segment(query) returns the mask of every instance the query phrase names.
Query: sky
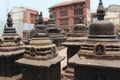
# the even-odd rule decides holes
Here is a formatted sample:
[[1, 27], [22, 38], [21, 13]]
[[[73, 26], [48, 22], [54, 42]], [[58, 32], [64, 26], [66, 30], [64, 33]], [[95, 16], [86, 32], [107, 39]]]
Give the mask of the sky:
[[[48, 8], [55, 4], [66, 1], [69, 1], [67, 0], [1, 0], [0, 5], [0, 9], [1, 7], [0, 12], [0, 20], [6, 20], [6, 16], [8, 11], [10, 11], [13, 7], [14, 6], [23, 6], [29, 8], [34, 9], [38, 11], [42, 11], [43, 12], [43, 16], [46, 17], [50, 16], [49, 15], [49, 13]], [[105, 7], [107, 7], [112, 4], [116, 4], [120, 5], [120, 0], [103, 0], [104, 6]], [[99, 0], [91, 0], [91, 11], [96, 11], [96, 8], [97, 10]]]

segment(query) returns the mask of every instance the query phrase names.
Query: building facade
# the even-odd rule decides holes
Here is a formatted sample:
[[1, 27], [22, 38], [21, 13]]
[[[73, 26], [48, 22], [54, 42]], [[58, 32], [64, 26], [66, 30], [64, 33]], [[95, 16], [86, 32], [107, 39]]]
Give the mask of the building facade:
[[81, 15], [83, 19], [82, 20], [83, 23], [85, 24], [89, 24], [90, 20], [91, 20], [90, 17], [90, 0], [71, 0], [69, 1], [68, 1], [60, 3], [57, 4], [52, 6], [52, 7], [49, 8], [50, 12], [54, 12], [53, 13], [56, 19], [56, 23], [58, 27], [65, 29], [69, 29], [79, 22], [79, 18]]
[[13, 26], [15, 27], [19, 35], [22, 37], [22, 34], [23, 30], [29, 30], [33, 28], [34, 27], [33, 23], [34, 25], [36, 15], [38, 14], [38, 11], [31, 9], [23, 7], [13, 7], [11, 11], [10, 11], [14, 24]]
[[120, 5], [111, 5], [106, 9], [106, 13], [105, 20], [107, 20], [113, 22], [114, 24], [114, 25], [118, 26], [116, 25], [120, 25]]

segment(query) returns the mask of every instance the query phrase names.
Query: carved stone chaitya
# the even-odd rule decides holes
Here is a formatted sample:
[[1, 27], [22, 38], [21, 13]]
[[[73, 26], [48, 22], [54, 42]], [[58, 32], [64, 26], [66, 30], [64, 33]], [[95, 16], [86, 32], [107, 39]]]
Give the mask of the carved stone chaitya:
[[84, 42], [81, 47], [81, 50], [78, 51], [78, 54], [77, 54], [70, 59], [69, 62], [72, 65], [74, 65], [75, 72], [74, 75], [75, 75], [74, 77], [75, 79], [73, 80], [119, 80], [120, 78], [120, 43], [115, 33], [115, 29], [114, 24], [108, 21], [104, 21], [104, 18], [105, 12], [104, 8], [102, 4], [102, 0], [100, 0], [99, 5], [97, 11], [98, 21], [97, 21], [93, 23], [89, 26], [89, 33], [87, 41]]
[[62, 44], [68, 48], [67, 51], [67, 60], [77, 53], [77, 51], [79, 51], [81, 43], [85, 41], [87, 38], [88, 30], [86, 26], [82, 23], [82, 17], [79, 18], [79, 23], [74, 25], [73, 31], [67, 34], [68, 38], [67, 38], [66, 42], [65, 42]]
[[[24, 47], [23, 42], [22, 44], [20, 36], [16, 33], [16, 29], [14, 28], [13, 27], [12, 19], [10, 13], [8, 13], [7, 23], [4, 28], [4, 32], [1, 37], [0, 39], [0, 80], [2, 80], [3, 79], [6, 80], [6, 76], [9, 80], [9, 77], [12, 77], [17, 75], [21, 73], [21, 71], [19, 67], [15, 62], [16, 60], [22, 58], [23, 55], [25, 50]], [[1, 76], [3, 78], [1, 79]]]
[[62, 30], [56, 26], [55, 22], [55, 18], [54, 18], [52, 13], [50, 11], [50, 14], [47, 26], [47, 31], [49, 35], [52, 40], [53, 43], [56, 44], [57, 47], [60, 47], [61, 45], [61, 43], [65, 42], [66, 38], [67, 38], [63, 32], [62, 34]]
[[49, 36], [46, 31], [46, 27], [47, 26], [43, 25], [42, 15], [40, 14], [38, 17], [37, 24], [35, 25], [35, 29], [36, 29], [33, 34], [29, 45], [27, 47], [26, 45], [26, 50], [23, 58], [17, 61], [22, 67], [23, 69], [23, 79], [21, 80], [60, 80], [60, 64], [61, 60], [65, 59], [63, 58], [65, 57], [58, 56], [58, 55], [55, 44], [52, 44], [52, 42], [50, 38], [49, 37]]
[[[76, 23], [73, 29], [73, 32], [71, 32], [67, 34], [68, 38], [67, 38], [66, 42], [63, 43], [63, 45], [67, 47], [67, 63], [69, 59], [77, 53], [80, 49], [81, 44], [87, 39], [88, 30], [86, 26], [82, 23], [82, 17], [79, 18], [79, 22], [77, 25]], [[62, 76], [65, 78], [66, 77], [72, 80], [74, 79], [73, 75], [74, 77], [74, 68], [71, 66], [73, 65], [67, 64], [64, 68], [62, 72]]]

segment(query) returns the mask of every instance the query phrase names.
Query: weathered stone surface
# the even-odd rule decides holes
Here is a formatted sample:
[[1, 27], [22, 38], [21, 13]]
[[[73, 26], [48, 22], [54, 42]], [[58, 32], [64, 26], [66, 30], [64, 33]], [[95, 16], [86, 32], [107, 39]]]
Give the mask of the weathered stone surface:
[[116, 80], [120, 79], [120, 72], [119, 74], [120, 68], [120, 53], [119, 55], [120, 47], [120, 43], [116, 36], [113, 23], [106, 21], [104, 21], [104, 16], [105, 12], [102, 4], [102, 0], [100, 0], [100, 1], [97, 12], [98, 19], [99, 21], [92, 23], [89, 28], [89, 35], [87, 41], [84, 42], [81, 46], [81, 48], [76, 55], [72, 57], [69, 61], [69, 64], [74, 65], [75, 72], [74, 75], [75, 75], [74, 77], [75, 79], [73, 80]]
[[39, 21], [37, 22], [36, 22], [35, 26], [35, 30], [33, 34], [31, 39], [30, 44], [25, 47], [26, 50], [23, 58], [18, 60], [17, 62], [22, 66], [23, 70], [23, 76], [22, 80], [60, 80], [60, 62], [65, 58], [61, 56], [58, 56], [58, 51], [57, 53], [56, 45], [52, 43], [52, 42], [47, 32], [46, 31], [46, 27], [43, 23], [42, 14], [42, 12], [38, 17], [36, 21]]
[[[80, 49], [81, 44], [87, 39], [88, 30], [86, 26], [84, 24], [83, 25], [81, 21], [83, 20], [81, 20], [82, 18], [81, 16], [80, 19], [79, 23], [74, 25], [73, 31], [67, 34], [68, 38], [67, 38], [66, 42], [63, 43], [63, 45], [67, 47], [67, 63], [69, 59], [77, 53]], [[67, 78], [71, 80], [74, 80], [74, 69], [72, 65], [68, 64], [66, 64], [68, 65], [64, 67], [62, 72], [62, 76], [63, 78]], [[71, 70], [73, 71], [70, 71]]]
[[20, 74], [21, 73], [21, 69], [19, 65], [18, 67], [18, 64], [15, 63], [16, 60], [22, 58], [23, 55], [25, 50], [24, 47], [24, 46], [19, 35], [16, 33], [16, 29], [14, 28], [13, 28], [12, 24], [13, 26], [12, 19], [10, 13], [8, 13], [8, 15], [7, 24], [5, 25], [3, 33], [0, 39], [0, 80], [6, 80], [10, 79], [11, 80], [11, 79], [16, 80], [12, 78], [17, 76], [16, 75]]
[[61, 43], [65, 42], [66, 38], [67, 38], [65, 34], [61, 32], [63, 31], [62, 30], [56, 26], [55, 22], [55, 18], [54, 18], [52, 13], [50, 13], [50, 15], [47, 26], [47, 31], [49, 35], [49, 36], [52, 40], [53, 43], [56, 44], [57, 47], [60, 47], [61, 45]]

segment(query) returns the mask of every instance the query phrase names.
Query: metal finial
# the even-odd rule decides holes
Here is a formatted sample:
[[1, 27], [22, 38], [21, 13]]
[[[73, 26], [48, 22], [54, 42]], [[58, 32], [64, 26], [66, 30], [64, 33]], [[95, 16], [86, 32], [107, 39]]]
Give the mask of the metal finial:
[[40, 14], [41, 18], [43, 16], [41, 11]]
[[13, 26], [12, 19], [10, 13], [8, 13], [7, 24], [8, 27], [12, 27]]
[[100, 3], [102, 3], [102, 0], [99, 0]]
[[35, 24], [43, 24], [43, 21], [42, 12], [39, 12], [41, 13], [36, 15], [36, 20]]
[[48, 23], [49, 24], [55, 24], [55, 19], [53, 18], [53, 14], [54, 13], [50, 12]]
[[97, 11], [98, 20], [104, 20], [105, 12], [105, 10], [103, 6], [102, 0], [99, 0], [99, 3]]
[[41, 11], [40, 13], [38, 23], [41, 24], [43, 24], [43, 16]]
[[50, 12], [49, 18], [53, 18], [53, 14]]

